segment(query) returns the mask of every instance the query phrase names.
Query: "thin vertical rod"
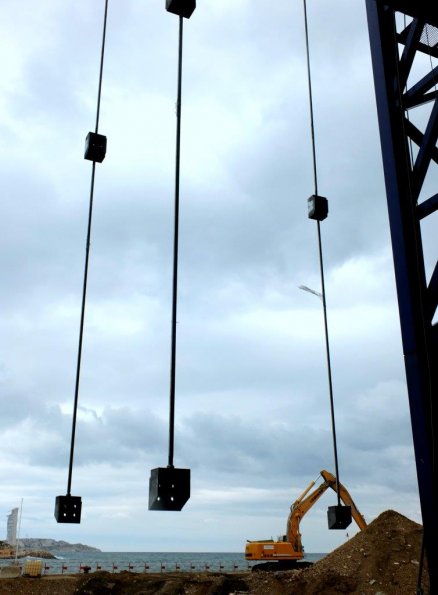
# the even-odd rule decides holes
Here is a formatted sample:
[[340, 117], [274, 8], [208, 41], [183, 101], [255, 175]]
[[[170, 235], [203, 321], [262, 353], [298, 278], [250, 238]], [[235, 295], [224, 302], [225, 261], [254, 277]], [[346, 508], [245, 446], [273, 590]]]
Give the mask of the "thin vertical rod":
[[169, 434], [169, 447], [168, 466], [173, 468], [174, 450], [175, 401], [176, 371], [176, 341], [177, 307], [178, 271], [179, 222], [180, 169], [180, 152], [181, 130], [181, 107], [182, 85], [183, 31], [183, 17], [179, 16], [179, 23], [178, 73], [178, 85], [176, 111], [177, 124], [176, 129], [176, 148], [175, 171], [175, 195], [174, 220], [173, 272], [172, 299], [171, 343], [170, 393]]
[[[71, 495], [72, 474], [73, 470], [75, 440], [79, 394], [82, 352], [84, 326], [88, 275], [90, 244], [94, 194], [96, 162], [93, 160], [92, 167], [88, 219], [83, 283], [80, 324], [78, 347], [75, 387], [72, 426], [67, 489], [67, 495]], [[103, 29], [100, 64], [97, 103], [95, 133], [98, 133], [103, 72], [105, 43], [106, 39], [106, 31], [108, 8], [108, 0], [105, 0], [105, 5]]]
[[88, 274], [91, 230], [94, 191], [95, 173], [96, 164], [93, 160], [92, 166], [92, 170], [90, 194], [87, 233], [85, 262], [83, 284], [80, 325], [76, 374], [74, 402], [70, 454], [67, 490], [67, 495], [71, 495], [71, 488], [74, 454], [76, 427], [77, 415], [79, 392], [81, 365], [84, 325]]
[[103, 75], [104, 57], [105, 52], [106, 34], [107, 19], [108, 9], [108, 0], [105, 0], [104, 20], [103, 27], [101, 54], [99, 74], [98, 92], [96, 116], [95, 133], [99, 133], [98, 132], [100, 113], [101, 94], [102, 86]]
[[311, 135], [313, 171], [315, 194], [316, 196], [318, 193], [317, 166], [316, 148], [314, 119], [313, 102], [310, 59], [309, 40], [308, 28], [307, 11], [306, 0], [303, 0], [304, 10], [305, 35], [307, 64], [308, 86], [309, 97], [310, 119]]
[[[324, 319], [327, 366], [331, 419], [334, 455], [337, 495], [338, 505], [341, 505], [339, 485], [340, 486], [336, 431], [334, 407], [333, 389], [328, 328], [326, 298], [324, 272], [323, 258], [320, 221], [317, 220], [318, 243], [320, 267]], [[303, 0], [306, 50], [309, 99], [310, 118], [311, 134], [312, 156], [315, 195], [318, 195], [317, 159], [316, 154], [316, 147], [313, 102], [309, 43], [309, 38], [306, 0]]]
[[338, 505], [341, 506], [339, 485], [340, 487], [339, 470], [337, 448], [337, 443], [335, 419], [333, 390], [330, 353], [328, 327], [326, 299], [324, 273], [323, 255], [320, 222], [318, 219], [317, 223], [320, 269], [321, 277], [322, 295], [324, 318], [326, 353], [329, 390], [330, 406], [332, 430], [335, 468], [336, 481], [337, 485], [337, 493]]

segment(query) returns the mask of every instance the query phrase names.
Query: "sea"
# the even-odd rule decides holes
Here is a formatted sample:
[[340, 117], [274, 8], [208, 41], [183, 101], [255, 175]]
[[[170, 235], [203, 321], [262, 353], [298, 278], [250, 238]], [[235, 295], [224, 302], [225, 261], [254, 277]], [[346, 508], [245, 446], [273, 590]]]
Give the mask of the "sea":
[[[77, 552], [73, 553], [54, 554], [56, 559], [43, 559], [44, 574], [73, 574], [103, 570], [116, 573], [125, 571], [138, 572], [172, 572], [176, 571], [187, 572], [238, 572], [249, 571], [254, 563], [246, 561], [243, 553], [230, 553], [146, 552]], [[314, 562], [322, 558], [326, 554], [314, 553], [309, 553], [304, 556], [305, 561]], [[10, 564], [12, 560], [0, 560], [0, 567]], [[21, 566], [25, 563], [26, 558], [22, 558], [18, 560]]]

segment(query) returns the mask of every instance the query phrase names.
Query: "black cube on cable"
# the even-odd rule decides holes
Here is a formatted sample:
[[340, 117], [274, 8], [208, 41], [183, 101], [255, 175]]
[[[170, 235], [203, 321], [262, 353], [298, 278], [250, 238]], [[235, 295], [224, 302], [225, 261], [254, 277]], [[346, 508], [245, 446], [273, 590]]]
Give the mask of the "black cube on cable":
[[328, 529], [345, 529], [351, 524], [352, 520], [352, 516], [351, 507], [349, 506], [335, 505], [337, 506], [330, 506], [327, 511], [328, 523]]
[[67, 496], [56, 496], [55, 511], [54, 515], [57, 522], [60, 523], [80, 523], [81, 519], [81, 512], [82, 504], [81, 497], [77, 496], [65, 495]]
[[190, 18], [196, 7], [196, 0], [166, 0], [166, 10], [181, 17]]
[[151, 470], [149, 486], [149, 510], [155, 510], [180, 511], [190, 498], [190, 469], [177, 468], [171, 467], [157, 468]]
[[328, 201], [325, 197], [317, 195], [313, 195], [308, 198], [308, 217], [314, 220], [321, 221], [328, 217]]
[[101, 163], [104, 159], [106, 154], [107, 144], [107, 137], [103, 135], [93, 132], [89, 132], [86, 138], [85, 147], [84, 158], [88, 160], [97, 162]]

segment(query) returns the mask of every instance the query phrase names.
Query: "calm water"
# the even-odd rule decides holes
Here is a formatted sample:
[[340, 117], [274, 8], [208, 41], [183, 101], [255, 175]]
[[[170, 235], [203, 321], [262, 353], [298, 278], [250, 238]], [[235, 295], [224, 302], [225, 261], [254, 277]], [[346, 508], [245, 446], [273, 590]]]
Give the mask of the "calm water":
[[[244, 571], [250, 569], [251, 565], [245, 560], [244, 554], [240, 553], [173, 553], [129, 552], [85, 552], [81, 553], [59, 554], [57, 559], [45, 560], [45, 574], [67, 574], [81, 572], [84, 566], [90, 567], [90, 572], [98, 570], [106, 570], [112, 572], [118, 572], [130, 570], [134, 572], [157, 572], [164, 571], [169, 572], [177, 570], [189, 572], [198, 572], [203, 571], [222, 572]], [[305, 554], [305, 560], [315, 561], [321, 558], [325, 554]], [[10, 561], [1, 560], [0, 565], [10, 564]], [[20, 563], [25, 563], [23, 558]]]

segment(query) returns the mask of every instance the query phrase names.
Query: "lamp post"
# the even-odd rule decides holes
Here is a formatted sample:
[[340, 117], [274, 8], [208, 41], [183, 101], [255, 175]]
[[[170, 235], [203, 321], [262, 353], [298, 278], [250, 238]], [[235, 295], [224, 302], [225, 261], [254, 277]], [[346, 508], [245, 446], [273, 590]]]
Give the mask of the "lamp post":
[[299, 289], [303, 289], [302, 290], [310, 293], [317, 296], [318, 297], [322, 300], [323, 298], [323, 294], [310, 288], [304, 285], [300, 285], [299, 288]]

